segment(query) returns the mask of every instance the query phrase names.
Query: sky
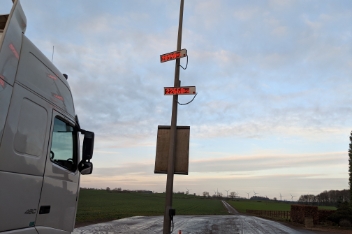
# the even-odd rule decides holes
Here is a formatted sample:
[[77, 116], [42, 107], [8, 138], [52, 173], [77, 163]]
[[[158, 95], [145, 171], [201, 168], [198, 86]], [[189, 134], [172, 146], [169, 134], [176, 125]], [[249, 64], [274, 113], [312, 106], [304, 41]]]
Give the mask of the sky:
[[[317, 194], [325, 190], [348, 189], [348, 160], [349, 138], [352, 128], [352, 7], [352, 0], [185, 0], [183, 26], [182, 48], [186, 48], [189, 57], [188, 68], [179, 72], [183, 86], [196, 86], [198, 95], [191, 104], [178, 107], [178, 125], [190, 126], [189, 174], [174, 176], [174, 191], [202, 194], [205, 190], [212, 195], [217, 191], [225, 194], [235, 192], [242, 197], [257, 195], [272, 198], [281, 196], [286, 200], [297, 200], [301, 194]], [[30, 0], [21, 0], [22, 6], [27, 18], [27, 37], [51, 60], [54, 45], [53, 63], [64, 73], [68, 74], [76, 111], [83, 129], [95, 131], [94, 174], [81, 176], [81, 187], [102, 188], [142, 189], [163, 192], [166, 187], [166, 174], [154, 174], [157, 130], [159, 125], [170, 125], [172, 97], [163, 95], [163, 88], [173, 86], [175, 61], [160, 63], [160, 55], [176, 50], [180, 0], [128, 0], [88, 0]], [[12, 4], [12, 0], [1, 0], [0, 14], [9, 13]], [[179, 96], [179, 103], [187, 103], [193, 96]], [[186, 59], [181, 59], [181, 65], [186, 66]]]

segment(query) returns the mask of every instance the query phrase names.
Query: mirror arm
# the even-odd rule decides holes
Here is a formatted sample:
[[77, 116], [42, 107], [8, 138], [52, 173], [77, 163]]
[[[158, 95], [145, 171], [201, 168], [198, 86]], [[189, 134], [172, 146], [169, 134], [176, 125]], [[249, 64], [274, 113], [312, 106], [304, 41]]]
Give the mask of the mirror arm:
[[87, 130], [81, 129], [80, 126], [77, 125], [76, 127], [76, 131], [82, 133], [80, 134], [84, 134], [88, 131]]
[[83, 129], [81, 129], [80, 125], [77, 114], [75, 117], [76, 126], [75, 124], [75, 129], [76, 131], [82, 133], [80, 134], [85, 134], [87, 131]]
[[76, 126], [75, 126], [77, 131], [80, 131], [81, 127], [80, 126], [79, 120], [77, 115], [75, 115], [75, 118]]

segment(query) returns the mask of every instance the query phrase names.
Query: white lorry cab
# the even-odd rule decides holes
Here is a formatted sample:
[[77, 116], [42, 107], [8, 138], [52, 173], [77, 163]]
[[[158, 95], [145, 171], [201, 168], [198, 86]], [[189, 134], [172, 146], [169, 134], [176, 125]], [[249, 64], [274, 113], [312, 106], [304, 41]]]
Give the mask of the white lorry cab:
[[[74, 108], [71, 91], [67, 79], [67, 75], [62, 74], [24, 34], [26, 29], [26, 19], [19, 0], [14, 0], [11, 12], [7, 15], [0, 15], [0, 233], [13, 234], [42, 234], [71, 233], [74, 228], [79, 192], [79, 186], [80, 174], [91, 174], [93, 169], [91, 161], [94, 145], [94, 133], [81, 129]], [[84, 134], [82, 152], [82, 158], [80, 158], [79, 134]]]

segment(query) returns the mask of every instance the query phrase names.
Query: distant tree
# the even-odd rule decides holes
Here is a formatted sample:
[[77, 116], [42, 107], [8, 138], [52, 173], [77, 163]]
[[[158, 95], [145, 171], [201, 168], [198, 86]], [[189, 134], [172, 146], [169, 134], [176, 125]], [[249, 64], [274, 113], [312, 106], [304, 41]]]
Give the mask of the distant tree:
[[277, 201], [277, 198], [275, 197], [272, 199], [275, 201]]
[[349, 152], [348, 150], [349, 154], [349, 178], [350, 194], [350, 205], [352, 208], [352, 131], [350, 137]]
[[235, 192], [230, 192], [230, 196], [229, 194], [230, 198], [234, 199], [237, 195], [237, 193]]
[[107, 186], [106, 191], [110, 191], [110, 188], [108, 187]]
[[328, 191], [326, 190], [317, 195], [307, 194], [301, 195], [298, 200], [299, 203], [309, 204], [316, 205], [339, 206], [337, 205], [340, 204], [344, 202], [349, 202], [350, 200], [350, 191], [349, 189], [345, 189], [343, 190], [332, 190]]
[[203, 193], [204, 198], [205, 197], [209, 197], [209, 192], [205, 191]]

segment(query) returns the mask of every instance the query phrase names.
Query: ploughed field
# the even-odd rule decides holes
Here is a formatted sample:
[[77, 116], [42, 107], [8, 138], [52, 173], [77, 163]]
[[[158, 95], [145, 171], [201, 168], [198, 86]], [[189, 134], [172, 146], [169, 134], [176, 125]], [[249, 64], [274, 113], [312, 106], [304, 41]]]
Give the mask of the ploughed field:
[[[144, 193], [125, 193], [102, 190], [80, 189], [80, 194], [76, 219], [76, 226], [79, 226], [136, 216], [159, 216], [163, 215], [165, 202], [165, 193], [159, 193], [150, 194]], [[179, 194], [174, 194], [173, 199], [173, 206], [176, 210], [176, 215], [229, 215], [227, 210], [219, 199], [204, 198], [199, 196]], [[234, 201], [226, 201], [232, 206], [241, 213], [245, 213], [246, 209], [251, 210], [269, 210], [286, 211], [290, 210], [290, 204], [282, 202], [266, 201], [236, 200]], [[336, 209], [333, 207], [319, 207], [319, 209]]]

